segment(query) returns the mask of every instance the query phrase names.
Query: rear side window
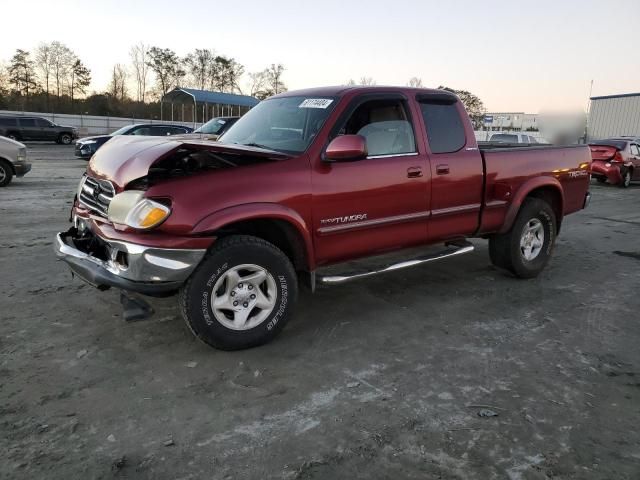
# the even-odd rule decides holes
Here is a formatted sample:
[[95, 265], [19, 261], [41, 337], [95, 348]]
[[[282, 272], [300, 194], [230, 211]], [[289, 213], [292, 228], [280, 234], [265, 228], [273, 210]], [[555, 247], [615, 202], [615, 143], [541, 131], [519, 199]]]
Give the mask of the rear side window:
[[639, 145], [632, 144], [630, 147], [631, 154], [636, 156], [640, 155], [640, 150], [638, 146]]
[[464, 126], [457, 108], [457, 103], [432, 102], [425, 102], [421, 101], [420, 105], [425, 124], [428, 140], [432, 153], [449, 153], [458, 151], [465, 145], [466, 141]]
[[0, 126], [7, 127], [13, 126], [17, 126], [17, 120], [14, 118], [1, 118], [0, 116]]
[[36, 120], [34, 119], [20, 119], [20, 123], [21, 127], [35, 127], [36, 125]]

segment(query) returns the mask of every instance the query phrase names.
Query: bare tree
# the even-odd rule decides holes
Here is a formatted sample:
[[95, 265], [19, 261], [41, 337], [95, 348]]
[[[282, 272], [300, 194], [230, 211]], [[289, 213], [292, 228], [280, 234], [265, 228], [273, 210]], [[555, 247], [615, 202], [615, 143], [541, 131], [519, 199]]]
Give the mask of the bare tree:
[[109, 87], [108, 93], [114, 97], [122, 101], [127, 98], [127, 89], [126, 85], [127, 81], [127, 74], [126, 69], [124, 65], [117, 63], [113, 68], [112, 76]]
[[408, 85], [409, 87], [418, 88], [422, 88], [423, 86], [422, 79], [418, 77], [411, 77], [413, 78], [409, 79]]
[[260, 93], [264, 91], [267, 81], [267, 76], [265, 70], [258, 72], [253, 72], [248, 74], [250, 80], [249, 87], [249, 92], [250, 96], [254, 97], [258, 97]]
[[130, 55], [133, 67], [134, 75], [136, 83], [136, 98], [138, 102], [145, 102], [147, 86], [147, 80], [149, 71], [148, 58], [148, 46], [141, 42], [130, 49]]
[[42, 43], [37, 47], [35, 54], [35, 67], [40, 76], [40, 79], [44, 87], [44, 90], [46, 94], [46, 104], [47, 110], [49, 110], [50, 102], [50, 80], [52, 75], [53, 65], [53, 56], [52, 47], [50, 44]]
[[355, 86], [356, 84], [356, 83], [352, 78], [350, 79], [349, 79], [345, 85], [348, 86]]
[[281, 79], [284, 72], [285, 68], [282, 64], [273, 64], [268, 68], [266, 69], [267, 81], [268, 88], [275, 94], [287, 91], [287, 88]]
[[65, 45], [57, 41], [50, 43], [51, 62], [51, 70], [56, 88], [56, 95], [59, 100], [64, 87], [64, 82], [68, 75], [74, 59], [74, 56], [71, 50]]
[[364, 76], [360, 78], [359, 85], [368, 86], [372, 85], [376, 85], [376, 81], [371, 77], [366, 77]]

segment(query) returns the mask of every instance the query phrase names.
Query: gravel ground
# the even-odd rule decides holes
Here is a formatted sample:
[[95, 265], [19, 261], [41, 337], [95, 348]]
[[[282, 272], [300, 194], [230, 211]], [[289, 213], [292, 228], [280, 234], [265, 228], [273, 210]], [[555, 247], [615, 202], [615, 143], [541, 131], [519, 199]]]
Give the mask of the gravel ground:
[[230, 353], [213, 350], [194, 339], [178, 315], [173, 298], [152, 301], [157, 313], [148, 321], [124, 323], [117, 292], [99, 292], [72, 278], [65, 265], [56, 261], [51, 247], [54, 233], [68, 228], [68, 213], [76, 185], [86, 163], [73, 157], [71, 147], [37, 144], [29, 147], [33, 171], [0, 191], [0, 319], [0, 474], [1, 478], [300, 479], [370, 478], [515, 479], [640, 479], [640, 295], [640, 184], [627, 190], [593, 183], [591, 208], [566, 218], [553, 260], [541, 277], [527, 281], [513, 279], [489, 266], [486, 242], [477, 240], [474, 254], [300, 296], [296, 316], [275, 342], [253, 350]]

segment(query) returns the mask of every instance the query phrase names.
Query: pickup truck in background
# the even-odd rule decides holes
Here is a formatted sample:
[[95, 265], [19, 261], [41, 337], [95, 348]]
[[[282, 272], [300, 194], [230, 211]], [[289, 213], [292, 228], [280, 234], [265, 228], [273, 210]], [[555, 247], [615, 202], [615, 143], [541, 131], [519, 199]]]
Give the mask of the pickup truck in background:
[[[316, 284], [334, 284], [473, 251], [469, 238], [488, 238], [491, 263], [521, 278], [538, 276], [549, 260], [564, 217], [588, 205], [591, 155], [588, 146], [514, 146], [496, 143], [478, 147], [470, 121], [458, 97], [446, 91], [395, 87], [335, 87], [286, 92], [261, 102], [233, 125], [218, 142], [164, 138], [114, 138], [94, 155], [79, 185], [71, 216], [74, 226], [56, 237], [56, 252], [78, 276], [100, 289], [112, 287], [154, 296], [178, 294], [178, 306], [195, 336], [218, 349], [240, 349], [262, 344], [277, 336], [290, 317], [300, 281], [315, 290]], [[327, 274], [326, 266], [418, 246], [443, 245], [441, 250], [407, 258], [401, 262], [376, 269]]]

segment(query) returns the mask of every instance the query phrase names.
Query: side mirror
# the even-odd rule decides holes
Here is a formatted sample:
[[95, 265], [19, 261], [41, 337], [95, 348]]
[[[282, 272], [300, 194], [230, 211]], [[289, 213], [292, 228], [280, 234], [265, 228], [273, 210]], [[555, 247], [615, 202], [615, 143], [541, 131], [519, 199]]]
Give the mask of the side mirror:
[[362, 160], [367, 157], [367, 149], [365, 136], [357, 135], [341, 135], [332, 140], [326, 149], [325, 160], [331, 162]]

